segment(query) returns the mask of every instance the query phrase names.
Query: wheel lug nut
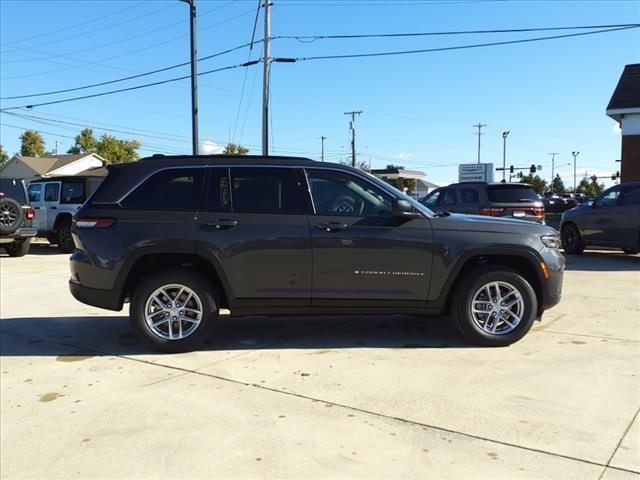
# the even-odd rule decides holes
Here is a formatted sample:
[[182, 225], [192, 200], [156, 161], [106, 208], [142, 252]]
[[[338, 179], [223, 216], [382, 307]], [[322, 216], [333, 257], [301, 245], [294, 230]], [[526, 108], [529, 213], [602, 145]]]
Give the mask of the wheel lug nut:
[[173, 320], [176, 321], [177, 319], [176, 315], [175, 317], [174, 315]]
[[184, 315], [184, 311], [180, 311], [179, 313], [180, 315]]
[[168, 317], [169, 316], [169, 312], [165, 312], [165, 317]]

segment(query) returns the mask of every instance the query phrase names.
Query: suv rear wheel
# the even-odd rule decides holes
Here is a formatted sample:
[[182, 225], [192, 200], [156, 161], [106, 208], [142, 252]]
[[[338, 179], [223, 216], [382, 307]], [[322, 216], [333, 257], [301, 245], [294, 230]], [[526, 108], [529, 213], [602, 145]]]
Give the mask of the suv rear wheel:
[[488, 266], [470, 272], [457, 288], [452, 304], [453, 319], [457, 327], [465, 337], [474, 343], [486, 346], [507, 346], [521, 339], [531, 329], [537, 310], [537, 297], [530, 283], [517, 272], [506, 267]]
[[75, 250], [75, 245], [71, 233], [71, 229], [72, 223], [70, 218], [63, 218], [59, 223], [56, 229], [56, 243], [58, 244], [58, 248], [64, 253], [73, 253]]
[[141, 281], [133, 294], [130, 309], [130, 320], [133, 331], [145, 344], [158, 351], [172, 353], [192, 351], [200, 347], [211, 335], [216, 325], [218, 316], [218, 298], [212, 286], [200, 275], [192, 270], [180, 268], [173, 268], [148, 276]]
[[3, 245], [4, 248], [8, 255], [12, 257], [20, 257], [25, 256], [28, 252], [30, 247], [31, 239], [25, 239], [21, 240], [16, 240], [12, 243]]
[[0, 198], [0, 234], [7, 235], [11, 234], [16, 231], [23, 221], [24, 215], [21, 205], [14, 199], [6, 197], [7, 198]]

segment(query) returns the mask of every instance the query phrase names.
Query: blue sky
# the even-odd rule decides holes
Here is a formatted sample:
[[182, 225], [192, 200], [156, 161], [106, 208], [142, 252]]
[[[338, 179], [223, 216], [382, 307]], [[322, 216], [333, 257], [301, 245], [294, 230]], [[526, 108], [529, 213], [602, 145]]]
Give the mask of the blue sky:
[[[481, 160], [502, 163], [502, 130], [510, 130], [506, 163], [521, 166], [541, 164], [543, 177], [550, 176], [550, 152], [558, 152], [557, 165], [572, 162], [571, 151], [579, 149], [578, 172], [593, 171], [603, 174], [619, 169], [620, 137], [604, 110], [625, 64], [640, 62], [640, 33], [639, 29], [567, 39], [456, 51], [386, 57], [272, 64], [272, 153], [320, 157], [320, 135], [326, 136], [326, 157], [334, 162], [350, 156], [347, 110], [364, 110], [357, 120], [357, 146], [360, 158], [379, 168], [391, 163], [425, 171], [431, 181], [444, 184], [457, 180], [457, 164], [476, 162], [477, 137], [472, 125], [479, 122], [489, 125], [483, 130]], [[74, 87], [109, 80], [188, 61], [188, 7], [177, 1], [0, 1], [0, 76], [2, 97]], [[640, 23], [640, 2], [559, 2], [368, 0], [272, 0], [272, 36], [437, 31]], [[190, 152], [190, 95], [188, 79], [165, 85], [96, 98], [36, 108], [24, 113], [48, 119], [49, 125], [1, 114], [0, 141], [11, 154], [19, 148], [20, 127], [42, 130], [50, 149], [58, 139], [60, 152], [67, 149], [82, 126], [94, 126], [99, 133], [106, 130], [121, 138], [134, 136], [122, 132], [139, 132], [145, 154]], [[233, 140], [249, 146], [253, 153], [260, 153], [261, 64], [200, 77], [200, 139], [220, 144]], [[320, 40], [310, 43], [281, 39], [272, 41], [272, 56], [291, 57], [431, 48], [544, 36], [542, 32], [387, 39]], [[198, 0], [199, 57], [249, 42], [257, 1]], [[115, 89], [188, 74], [188, 66], [152, 76], [95, 89], [38, 98], [47, 101]], [[261, 43], [249, 54], [248, 48], [199, 63], [200, 72], [260, 57]], [[35, 103], [37, 99], [1, 100], [2, 107]], [[572, 166], [558, 168], [566, 182], [572, 183]], [[263, 37], [261, 21], [256, 38]]]

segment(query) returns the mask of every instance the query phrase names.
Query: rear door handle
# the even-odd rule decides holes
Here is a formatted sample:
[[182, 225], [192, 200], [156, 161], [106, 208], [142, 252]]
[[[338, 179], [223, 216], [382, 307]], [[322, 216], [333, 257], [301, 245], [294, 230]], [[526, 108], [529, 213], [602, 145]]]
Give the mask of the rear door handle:
[[238, 225], [238, 223], [236, 220], [226, 219], [216, 219], [218, 220], [206, 222], [206, 225], [210, 227], [214, 227], [217, 229], [228, 229], [234, 227]]
[[349, 225], [345, 223], [333, 222], [329, 222], [327, 223], [320, 223], [316, 225], [316, 227], [322, 230], [324, 230], [328, 232], [339, 231], [346, 229]]

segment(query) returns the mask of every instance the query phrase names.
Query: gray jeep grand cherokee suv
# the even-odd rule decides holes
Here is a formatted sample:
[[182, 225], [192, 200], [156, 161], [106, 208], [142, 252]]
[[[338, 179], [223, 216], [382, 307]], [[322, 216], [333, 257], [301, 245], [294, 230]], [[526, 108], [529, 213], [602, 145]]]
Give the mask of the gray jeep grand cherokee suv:
[[118, 311], [129, 300], [132, 329], [147, 345], [164, 352], [181, 352], [199, 348], [213, 332], [220, 308], [230, 308], [232, 315], [393, 314], [441, 315], [449, 312], [461, 332], [474, 343], [490, 346], [505, 346], [522, 338], [542, 312], [560, 301], [564, 260], [558, 250], [559, 240], [556, 230], [529, 222], [478, 216], [436, 213], [374, 177], [350, 167], [296, 158], [240, 156], [153, 157], [128, 164], [110, 165], [107, 179], [76, 214], [72, 231], [77, 250], [71, 257], [71, 293], [83, 303]]

